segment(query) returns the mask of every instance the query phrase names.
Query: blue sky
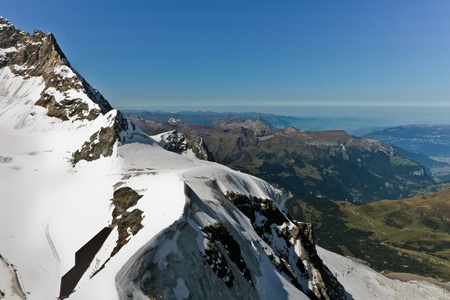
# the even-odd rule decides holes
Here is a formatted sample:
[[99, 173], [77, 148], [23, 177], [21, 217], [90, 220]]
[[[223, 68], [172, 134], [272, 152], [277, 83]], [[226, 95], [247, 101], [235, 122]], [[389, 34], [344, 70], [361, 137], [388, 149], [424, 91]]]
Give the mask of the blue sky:
[[450, 1], [331, 1], [243, 1], [177, 1], [173, 0], [123, 1], [0, 0], [0, 14], [20, 29], [31, 32], [35, 29], [53, 33], [72, 65], [117, 108], [144, 108], [148, 109], [173, 106], [182, 109], [208, 106], [313, 105], [450, 105]]

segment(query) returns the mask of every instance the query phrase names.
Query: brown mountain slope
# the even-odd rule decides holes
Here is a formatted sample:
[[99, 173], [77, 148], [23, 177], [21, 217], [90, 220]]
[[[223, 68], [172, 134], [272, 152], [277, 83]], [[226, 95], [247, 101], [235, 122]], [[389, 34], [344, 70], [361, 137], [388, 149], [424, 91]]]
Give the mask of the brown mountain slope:
[[145, 132], [151, 135], [172, 130], [176, 130], [189, 136], [201, 137], [214, 161], [227, 165], [232, 168], [260, 177], [291, 193], [295, 198], [314, 197], [353, 202], [367, 202], [385, 199], [396, 199], [413, 195], [416, 190], [423, 188], [434, 182], [420, 165], [399, 155], [391, 146], [375, 140], [355, 138], [344, 131], [305, 131], [291, 127], [285, 129], [273, 130], [257, 120], [237, 123], [223, 123], [213, 126], [188, 125], [181, 122], [160, 123], [139, 119], [131, 120]]

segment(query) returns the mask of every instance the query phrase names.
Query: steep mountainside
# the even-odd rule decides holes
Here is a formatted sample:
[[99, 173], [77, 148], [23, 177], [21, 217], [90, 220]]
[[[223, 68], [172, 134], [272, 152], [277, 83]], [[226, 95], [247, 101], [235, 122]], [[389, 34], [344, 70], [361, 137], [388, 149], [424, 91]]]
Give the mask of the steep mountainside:
[[391, 146], [374, 140], [354, 138], [343, 131], [304, 131], [290, 127], [285, 129], [273, 130], [258, 121], [250, 121], [235, 123], [224, 123], [214, 126], [199, 126], [173, 122], [159, 123], [154, 121], [131, 118], [134, 123], [145, 132], [151, 134], [172, 130], [176, 130], [188, 137], [200, 137], [211, 159], [234, 168], [260, 177], [288, 191], [296, 198], [314, 197], [355, 202], [367, 202], [385, 199], [397, 199], [412, 195], [418, 190], [427, 186], [434, 182], [419, 164], [403, 157]]
[[[2, 184], [0, 231], [0, 298], [13, 299], [254, 299], [361, 299], [369, 294], [369, 299], [408, 298], [412, 290], [431, 299], [449, 297], [445, 289], [423, 283], [399, 283], [335, 254], [318, 249], [323, 258], [332, 266], [332, 271], [324, 264], [316, 249], [311, 224], [292, 221], [280, 209], [286, 200], [282, 193], [264, 181], [217, 164], [166, 151], [152, 138], [143, 133], [114, 109], [70, 67], [52, 35], [36, 32], [31, 36], [15, 28], [6, 19], [0, 18], [0, 41], [9, 41], [3, 45], [0, 78], [0, 177]], [[363, 278], [367, 285], [355, 286], [351, 279]], [[335, 277], [346, 275], [348, 290]]]

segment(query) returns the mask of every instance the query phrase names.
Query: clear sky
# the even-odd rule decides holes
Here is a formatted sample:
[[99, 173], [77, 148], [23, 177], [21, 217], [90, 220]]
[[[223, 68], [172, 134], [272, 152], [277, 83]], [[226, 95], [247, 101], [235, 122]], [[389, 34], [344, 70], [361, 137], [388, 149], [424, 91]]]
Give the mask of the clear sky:
[[218, 105], [318, 105], [450, 105], [450, 1], [402, 0], [391, 1], [331, 0], [260, 1], [134, 0], [130, 1], [0, 0], [0, 14], [22, 30], [31, 32], [35, 29], [53, 33], [72, 65], [117, 108], [154, 108], [172, 106], [183, 108]]

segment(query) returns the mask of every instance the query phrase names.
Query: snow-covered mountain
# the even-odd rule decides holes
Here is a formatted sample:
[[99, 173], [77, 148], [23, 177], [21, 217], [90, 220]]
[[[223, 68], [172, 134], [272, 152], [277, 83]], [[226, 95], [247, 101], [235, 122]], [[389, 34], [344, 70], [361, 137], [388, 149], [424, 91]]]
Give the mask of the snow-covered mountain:
[[419, 299], [444, 299], [450, 297], [448, 291], [433, 285], [422, 283], [405, 283], [389, 279], [356, 262], [316, 247], [311, 226], [288, 218], [281, 210], [285, 199], [282, 193], [262, 180], [195, 157], [168, 151], [159, 145], [164, 136], [149, 137], [136, 128], [116, 110], [72, 68], [51, 34], [35, 31], [33, 35], [18, 30], [5, 19], [0, 18], [0, 180], [1, 184], [0, 253], [0, 298], [11, 299], [166, 299], [411, 299], [417, 294]]

